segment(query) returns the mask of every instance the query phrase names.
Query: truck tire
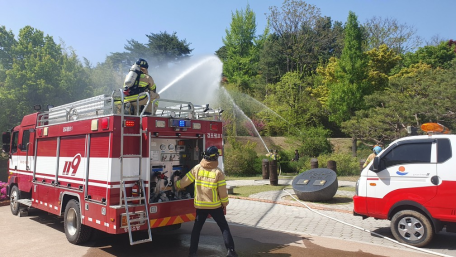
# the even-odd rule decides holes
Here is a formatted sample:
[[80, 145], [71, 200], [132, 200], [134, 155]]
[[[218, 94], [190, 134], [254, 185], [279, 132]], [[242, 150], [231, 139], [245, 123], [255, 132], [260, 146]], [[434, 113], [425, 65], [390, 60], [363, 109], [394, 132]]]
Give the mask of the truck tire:
[[13, 215], [18, 215], [20, 209], [19, 208], [19, 204], [18, 200], [20, 199], [20, 191], [16, 185], [14, 185], [11, 190], [10, 195], [10, 205], [11, 211]]
[[64, 216], [64, 228], [67, 239], [70, 243], [78, 245], [87, 242], [90, 238], [93, 231], [92, 228], [82, 224], [80, 208], [79, 202], [77, 200], [71, 199], [66, 206]]
[[415, 247], [422, 247], [428, 244], [432, 239], [434, 235], [434, 231], [430, 221], [426, 216], [416, 211], [410, 210], [403, 210], [396, 213], [391, 220], [391, 230], [393, 235], [399, 242], [404, 243], [411, 245]]

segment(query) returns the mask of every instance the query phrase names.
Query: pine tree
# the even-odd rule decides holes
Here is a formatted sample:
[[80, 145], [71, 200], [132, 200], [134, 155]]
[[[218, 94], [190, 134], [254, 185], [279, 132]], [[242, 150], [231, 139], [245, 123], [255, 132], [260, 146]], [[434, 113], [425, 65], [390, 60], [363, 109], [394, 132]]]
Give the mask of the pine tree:
[[367, 56], [363, 53], [362, 48], [363, 41], [362, 32], [357, 20], [357, 16], [352, 12], [350, 12], [345, 28], [344, 46], [341, 57], [335, 68], [335, 82], [328, 85], [330, 92], [327, 104], [331, 112], [330, 119], [338, 124], [349, 119], [356, 111], [364, 108], [364, 96], [371, 94], [374, 88], [367, 83], [368, 71], [368, 61]]

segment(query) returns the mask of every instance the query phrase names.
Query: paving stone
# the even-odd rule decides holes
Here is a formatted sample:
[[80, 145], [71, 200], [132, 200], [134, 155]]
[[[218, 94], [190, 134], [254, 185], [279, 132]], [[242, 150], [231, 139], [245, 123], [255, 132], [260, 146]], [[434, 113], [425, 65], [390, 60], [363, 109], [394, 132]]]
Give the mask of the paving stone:
[[[352, 226], [347, 225], [328, 218], [323, 215], [363, 228], [390, 238], [393, 238], [389, 229], [390, 222], [387, 220], [377, 220], [370, 218], [364, 220], [360, 217], [356, 217], [352, 215], [353, 203], [333, 205], [312, 203], [306, 203], [313, 211], [300, 204], [295, 201], [283, 200], [283, 196], [289, 195], [283, 191], [271, 191], [253, 195], [248, 198], [242, 198], [231, 195], [226, 217], [229, 222], [249, 226], [288, 232], [302, 233], [304, 235], [311, 235], [340, 238], [350, 241], [355, 241], [395, 248], [398, 249], [411, 250], [408, 248], [377, 236], [372, 236], [371, 233], [360, 230]], [[270, 182], [265, 180], [249, 181], [240, 180], [238, 181], [227, 181], [227, 185], [233, 185], [238, 186], [267, 184]], [[434, 251], [443, 254], [455, 255], [453, 251], [446, 249], [431, 249]], [[355, 182], [339, 181], [339, 187], [351, 186], [355, 187]], [[352, 196], [355, 192], [338, 190], [336, 195]], [[292, 180], [283, 180], [279, 179], [279, 185], [291, 184]], [[277, 199], [277, 195], [282, 196]]]

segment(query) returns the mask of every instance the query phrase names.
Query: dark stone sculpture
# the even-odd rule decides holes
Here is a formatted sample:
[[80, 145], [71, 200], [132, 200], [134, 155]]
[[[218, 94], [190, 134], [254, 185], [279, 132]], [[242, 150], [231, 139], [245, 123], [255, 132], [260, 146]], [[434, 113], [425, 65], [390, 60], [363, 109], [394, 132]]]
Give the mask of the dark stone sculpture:
[[338, 188], [338, 184], [337, 175], [333, 170], [325, 168], [317, 168], [315, 169], [308, 170], [300, 174], [294, 178], [292, 183], [293, 189], [295, 193], [300, 200], [307, 201], [324, 201], [332, 199], [336, 193]]

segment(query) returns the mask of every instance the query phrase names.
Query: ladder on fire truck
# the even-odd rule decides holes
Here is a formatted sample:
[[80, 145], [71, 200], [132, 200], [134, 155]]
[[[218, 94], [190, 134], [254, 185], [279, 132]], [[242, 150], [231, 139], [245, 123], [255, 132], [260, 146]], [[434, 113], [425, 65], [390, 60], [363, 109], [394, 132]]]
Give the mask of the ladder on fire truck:
[[[125, 133], [126, 121], [124, 112], [126, 104], [124, 100], [124, 96], [121, 89], [119, 88], [121, 100], [121, 109], [120, 113], [121, 117], [121, 128], [120, 165], [120, 170], [121, 182], [120, 180], [121, 190], [120, 195], [121, 205], [123, 200], [125, 206], [130, 245], [134, 245], [152, 241], [152, 237], [150, 223], [148, 208], [146, 197], [144, 181], [142, 179], [142, 135], [143, 131], [142, 120], [146, 108], [139, 113], [139, 109], [135, 111], [139, 116], [139, 121], [140, 121], [138, 133], [133, 134]], [[148, 229], [148, 238], [134, 241], [132, 235], [132, 223], [136, 222], [142, 223], [146, 221]], [[139, 150], [138, 154], [124, 154], [124, 142], [126, 138], [139, 138]], [[138, 174], [126, 175], [124, 172], [125, 158], [138, 158], [139, 163]], [[127, 182], [137, 180], [143, 192], [139, 192], [138, 196], [127, 196], [126, 192]], [[139, 206], [144, 206], [144, 212], [137, 218], [137, 213], [130, 212], [130, 208], [137, 207]], [[139, 97], [144, 96], [148, 97], [147, 105], [150, 104], [150, 98], [149, 93], [145, 92], [139, 94], [137, 100], [137, 106], [139, 106]]]

